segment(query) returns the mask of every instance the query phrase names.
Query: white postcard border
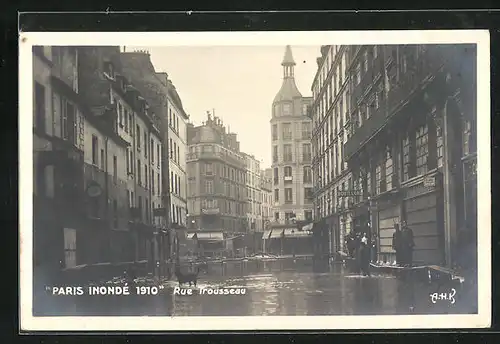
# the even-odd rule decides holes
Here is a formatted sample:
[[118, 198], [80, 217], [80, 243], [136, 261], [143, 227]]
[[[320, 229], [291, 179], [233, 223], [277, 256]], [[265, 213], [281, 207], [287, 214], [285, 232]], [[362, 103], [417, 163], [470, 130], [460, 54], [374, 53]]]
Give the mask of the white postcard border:
[[[20, 280], [20, 330], [27, 331], [159, 331], [270, 330], [389, 329], [474, 328], [487, 327], [491, 325], [491, 226], [490, 95], [490, 39], [488, 30], [410, 30], [406, 31], [328, 31], [306, 32], [188, 32], [153, 33], [87, 32], [21, 32], [19, 36], [19, 132]], [[293, 45], [315, 45], [334, 44], [340, 45], [387, 44], [430, 44], [477, 43], [477, 102], [478, 200], [478, 290], [478, 314], [464, 315], [326, 316], [253, 316], [231, 317], [193, 316], [103, 317], [34, 317], [32, 313], [33, 295], [32, 285], [33, 203], [33, 163], [32, 101], [33, 84], [32, 45], [85, 45], [140, 46], [190, 46], [194, 45], [217, 46], [280, 46], [286, 43]]]

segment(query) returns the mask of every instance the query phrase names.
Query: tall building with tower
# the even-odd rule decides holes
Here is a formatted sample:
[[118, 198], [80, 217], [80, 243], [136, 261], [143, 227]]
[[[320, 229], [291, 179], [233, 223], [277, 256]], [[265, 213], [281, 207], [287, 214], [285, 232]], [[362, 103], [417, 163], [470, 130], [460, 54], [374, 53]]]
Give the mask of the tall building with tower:
[[283, 60], [281, 64], [283, 68], [283, 83], [272, 104], [272, 117], [270, 121], [272, 140], [273, 204], [274, 223], [282, 225], [291, 223], [293, 219], [300, 220], [312, 220], [313, 214], [313, 202], [311, 162], [312, 158], [311, 147], [311, 119], [307, 116], [313, 97], [303, 97], [296, 85], [294, 75], [294, 68], [296, 64], [293, 58], [291, 47], [286, 46]]

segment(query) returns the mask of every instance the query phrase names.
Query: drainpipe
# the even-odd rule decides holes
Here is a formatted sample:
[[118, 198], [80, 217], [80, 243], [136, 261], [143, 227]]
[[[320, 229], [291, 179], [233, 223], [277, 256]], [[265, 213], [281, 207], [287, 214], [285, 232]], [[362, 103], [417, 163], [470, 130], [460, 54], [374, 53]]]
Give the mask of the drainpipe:
[[[104, 180], [104, 185], [105, 207], [105, 215], [108, 220], [108, 226], [109, 224], [109, 202], [110, 202], [109, 198], [108, 167], [108, 140], [109, 140], [107, 136], [105, 136], [105, 142], [104, 149], [105, 153]], [[108, 227], [107, 238], [108, 248], [107, 252], [110, 255], [108, 259], [111, 263], [111, 256], [113, 256], [109, 253], [112, 253], [111, 246], [111, 232]]]
[[[172, 258], [171, 217], [171, 204], [170, 181], [170, 169], [169, 165], [170, 159], [169, 134], [169, 123], [168, 110], [169, 106], [168, 95], [168, 80], [165, 86], [167, 90], [165, 99], [166, 115], [161, 117], [161, 122], [163, 137], [163, 153], [161, 158], [162, 160], [162, 174], [164, 178], [162, 178], [165, 182], [162, 189], [163, 199], [163, 203], [165, 210], [165, 224], [167, 232], [166, 241], [161, 249], [163, 251], [167, 251], [168, 258]], [[162, 260], [162, 265], [164, 265], [166, 261]]]
[[453, 180], [453, 175], [454, 155], [452, 151], [454, 142], [458, 142], [455, 139], [455, 133], [449, 119], [448, 110], [449, 100], [454, 101], [453, 97], [448, 96], [443, 107], [443, 147], [444, 153], [443, 176], [444, 206], [445, 257], [445, 262], [447, 267], [452, 267], [452, 264], [454, 256], [454, 247], [456, 239], [457, 218], [456, 199], [456, 186]]

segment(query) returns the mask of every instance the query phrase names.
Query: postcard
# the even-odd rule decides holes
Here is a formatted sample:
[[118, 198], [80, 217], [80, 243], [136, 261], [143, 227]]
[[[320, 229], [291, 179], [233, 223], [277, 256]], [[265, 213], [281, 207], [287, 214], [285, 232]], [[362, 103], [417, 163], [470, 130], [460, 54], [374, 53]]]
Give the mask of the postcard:
[[491, 230], [489, 33], [484, 30], [409, 31], [128, 33], [124, 32], [20, 32], [20, 126], [20, 318], [22, 331], [159, 331], [485, 328], [491, 323]]

